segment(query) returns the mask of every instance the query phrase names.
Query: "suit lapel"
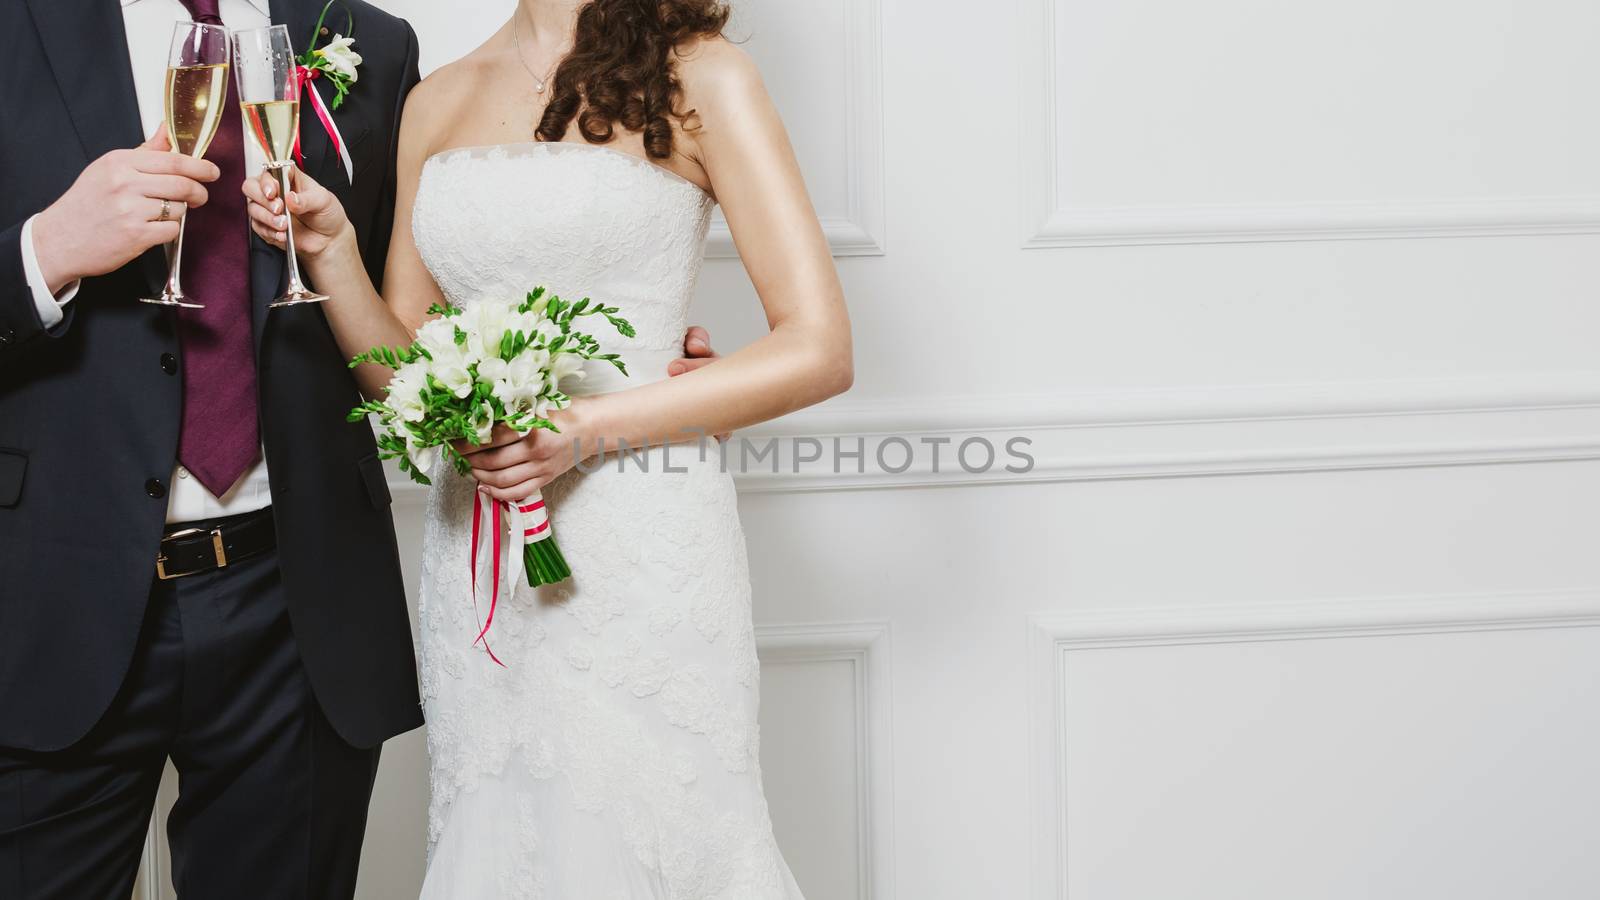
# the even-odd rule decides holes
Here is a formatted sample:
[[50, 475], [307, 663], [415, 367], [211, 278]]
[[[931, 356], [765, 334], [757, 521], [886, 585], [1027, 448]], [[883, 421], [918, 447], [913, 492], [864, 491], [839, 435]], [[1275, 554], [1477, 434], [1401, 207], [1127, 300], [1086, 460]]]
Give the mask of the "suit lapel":
[[[55, 80], [87, 159], [91, 161], [112, 150], [137, 146], [143, 139], [123, 19], [118, 5], [105, 0], [27, 0]], [[152, 290], [157, 290], [166, 278], [166, 260], [162, 248], [154, 248], [142, 255], [141, 263]]]
[[125, 30], [118, 4], [91, 0], [28, 0], [53, 76], [65, 102], [86, 155], [92, 160], [111, 150], [136, 146], [143, 140]]

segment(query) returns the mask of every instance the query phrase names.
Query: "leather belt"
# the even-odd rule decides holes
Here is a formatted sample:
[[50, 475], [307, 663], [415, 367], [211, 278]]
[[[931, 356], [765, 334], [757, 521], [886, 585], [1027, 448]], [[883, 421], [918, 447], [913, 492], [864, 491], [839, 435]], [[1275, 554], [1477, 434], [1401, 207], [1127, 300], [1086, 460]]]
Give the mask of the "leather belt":
[[245, 560], [272, 549], [276, 543], [273, 514], [269, 509], [211, 522], [180, 525], [165, 535], [161, 542], [156, 563], [156, 570], [159, 580], [168, 580], [220, 569]]

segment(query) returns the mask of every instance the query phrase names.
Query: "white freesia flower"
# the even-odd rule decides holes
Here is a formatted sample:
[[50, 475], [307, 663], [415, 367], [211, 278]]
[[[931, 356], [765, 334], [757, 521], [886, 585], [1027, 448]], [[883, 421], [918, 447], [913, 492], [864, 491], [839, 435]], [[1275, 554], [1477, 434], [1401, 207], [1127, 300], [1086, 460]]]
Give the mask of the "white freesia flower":
[[437, 446], [418, 447], [414, 442], [408, 441], [406, 447], [407, 457], [417, 471], [425, 475], [430, 474], [441, 453], [441, 448]]
[[449, 317], [440, 317], [425, 323], [418, 331], [416, 341], [431, 354], [437, 355], [449, 352], [456, 346], [455, 336], [456, 326], [454, 320]]
[[471, 336], [467, 342], [480, 357], [485, 359], [498, 356], [503, 336], [514, 326], [516, 317], [515, 308], [495, 302], [480, 302], [468, 306], [461, 316], [457, 317], [459, 326]]
[[550, 364], [550, 375], [552, 387], [558, 385], [560, 381], [570, 376], [581, 380], [585, 375], [584, 368], [584, 360], [576, 354], [562, 353], [556, 355]]
[[546, 343], [559, 333], [559, 330], [550, 319], [541, 313], [531, 312], [519, 313], [512, 327], [527, 334], [532, 338], [536, 337]]
[[544, 386], [544, 369], [549, 360], [549, 354], [545, 351], [529, 347], [509, 362], [496, 358], [484, 360], [479, 366], [480, 380], [492, 385], [492, 393], [511, 410], [530, 408], [533, 401], [542, 393]]
[[491, 437], [496, 423], [494, 407], [485, 401], [481, 406], [478, 421], [475, 426], [476, 433], [480, 444], [487, 443]]
[[430, 350], [434, 357], [428, 364], [429, 372], [457, 398], [464, 398], [471, 394], [474, 386], [474, 380], [470, 367], [474, 361], [464, 346], [457, 345], [452, 342], [437, 351]]
[[323, 58], [335, 71], [344, 76], [352, 83], [358, 80], [357, 68], [363, 61], [363, 57], [352, 49], [354, 37], [345, 37], [335, 34], [333, 39], [323, 47], [315, 51], [315, 54]]
[[388, 386], [387, 403], [405, 422], [421, 422], [425, 415], [425, 407], [421, 398], [421, 393], [426, 384], [426, 370], [421, 362], [406, 365], [395, 371]]

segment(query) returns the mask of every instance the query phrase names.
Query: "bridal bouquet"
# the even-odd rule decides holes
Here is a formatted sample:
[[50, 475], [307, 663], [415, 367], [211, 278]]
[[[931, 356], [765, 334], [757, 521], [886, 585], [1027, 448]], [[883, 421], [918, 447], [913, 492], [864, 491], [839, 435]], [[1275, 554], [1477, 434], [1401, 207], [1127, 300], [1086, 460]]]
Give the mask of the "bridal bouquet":
[[[626, 367], [616, 353], [601, 353], [598, 339], [573, 328], [584, 316], [602, 316], [621, 336], [634, 337], [634, 327], [615, 314], [620, 310], [584, 299], [570, 304], [539, 286], [519, 301], [481, 301], [462, 307], [431, 307], [429, 313], [439, 316], [421, 327], [409, 348], [379, 347], [355, 357], [350, 366], [371, 363], [394, 369], [384, 401], [368, 401], [350, 412], [350, 421], [376, 416], [380, 456], [393, 460], [418, 483], [431, 484], [429, 474], [441, 453], [461, 476], [472, 468], [453, 443], [485, 444], [498, 423], [525, 435], [538, 427], [560, 432], [547, 416], [571, 403], [559, 384], [567, 376], [581, 377], [584, 360], [608, 361], [626, 376]], [[558, 582], [570, 576], [570, 569], [553, 539], [542, 497], [537, 492], [517, 503], [493, 502], [494, 599], [498, 597], [502, 512], [509, 520], [512, 537], [522, 536], [524, 571], [530, 586]], [[484, 495], [475, 491], [472, 558], [474, 594]], [[494, 600], [479, 640], [493, 621]]]

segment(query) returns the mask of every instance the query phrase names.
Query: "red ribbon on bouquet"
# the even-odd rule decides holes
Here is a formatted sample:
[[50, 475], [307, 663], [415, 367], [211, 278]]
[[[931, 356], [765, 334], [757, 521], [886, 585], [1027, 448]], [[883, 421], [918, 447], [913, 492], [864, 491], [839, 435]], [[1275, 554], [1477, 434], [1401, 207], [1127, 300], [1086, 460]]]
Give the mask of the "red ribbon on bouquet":
[[[296, 91], [299, 95], [309, 94], [311, 105], [322, 124], [332, 143], [336, 155], [344, 166], [349, 183], [353, 185], [353, 165], [346, 147], [330, 112], [312, 83], [320, 76], [320, 70], [297, 64], [295, 69]], [[297, 164], [303, 169], [303, 159], [298, 131], [293, 150]]]
[[[490, 499], [492, 505], [491, 580], [491, 595], [487, 618], [479, 616], [477, 600], [477, 584], [479, 552], [483, 515], [484, 493], [475, 489], [471, 544], [469, 561], [475, 614], [482, 622], [481, 629], [472, 645], [482, 642], [488, 655], [496, 664], [505, 667], [503, 662], [494, 654], [487, 640], [487, 635], [493, 623], [498, 601], [499, 588], [502, 577], [502, 537], [505, 530], [504, 518], [509, 518], [512, 528], [521, 531], [519, 545], [525, 545], [547, 539], [550, 526], [543, 499], [537, 493], [517, 504]], [[512, 580], [512, 588], [514, 592], [516, 581]], [[531, 515], [531, 520], [522, 518]]]
[[[486, 636], [492, 624], [497, 605], [501, 577], [502, 510], [505, 501], [493, 500], [492, 580], [491, 597], [488, 615], [473, 645], [482, 642], [489, 657], [498, 665], [505, 667], [491, 649]], [[472, 590], [475, 616], [477, 612], [477, 565], [480, 540], [480, 526], [482, 519], [482, 507], [484, 496], [482, 491], [475, 490], [471, 546], [469, 565], [472, 575]]]

